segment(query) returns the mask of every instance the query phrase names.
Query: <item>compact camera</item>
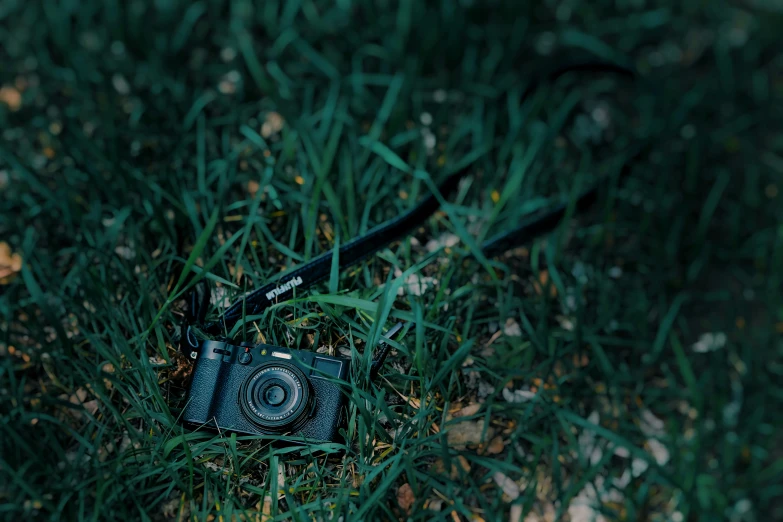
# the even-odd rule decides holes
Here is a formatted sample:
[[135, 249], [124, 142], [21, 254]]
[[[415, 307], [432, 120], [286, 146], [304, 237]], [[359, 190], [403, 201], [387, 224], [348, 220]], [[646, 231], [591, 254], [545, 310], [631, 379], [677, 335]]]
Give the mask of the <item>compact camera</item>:
[[226, 342], [209, 340], [201, 342], [201, 352], [196, 362], [183, 421], [192, 425], [204, 425], [221, 430], [253, 435], [265, 434], [295, 436], [311, 442], [320, 441], [337, 442], [348, 399], [341, 388], [346, 384], [350, 370], [350, 359], [262, 344], [241, 343], [237, 345]]

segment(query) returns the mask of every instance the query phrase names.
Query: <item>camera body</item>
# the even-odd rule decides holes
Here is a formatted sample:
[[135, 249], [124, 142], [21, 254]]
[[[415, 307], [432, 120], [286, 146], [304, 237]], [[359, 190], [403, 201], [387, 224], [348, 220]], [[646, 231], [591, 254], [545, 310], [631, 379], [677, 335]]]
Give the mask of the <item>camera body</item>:
[[196, 361], [183, 419], [186, 423], [244, 434], [259, 435], [294, 436], [310, 442], [337, 442], [348, 399], [341, 388], [347, 383], [350, 370], [350, 359], [262, 344], [241, 343], [237, 345], [226, 342], [209, 340], [201, 342], [201, 353]]

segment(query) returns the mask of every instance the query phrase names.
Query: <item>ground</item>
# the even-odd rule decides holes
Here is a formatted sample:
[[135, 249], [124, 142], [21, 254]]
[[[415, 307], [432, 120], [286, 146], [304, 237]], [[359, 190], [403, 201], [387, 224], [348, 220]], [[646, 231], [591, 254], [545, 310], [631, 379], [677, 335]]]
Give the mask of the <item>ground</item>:
[[[221, 520], [773, 520], [783, 518], [783, 451], [779, 440], [783, 335], [783, 193], [783, 53], [779, 45], [783, 6], [779, 1], [685, 2], [547, 0], [543, 2], [296, 0], [282, 1], [7, 1], [0, 5], [0, 355], [0, 511], [6, 519]], [[192, 286], [200, 276], [213, 287], [212, 318], [236, 296], [412, 207], [437, 181], [460, 167], [470, 171], [456, 196], [409, 238], [246, 322], [245, 338], [352, 357], [355, 366], [345, 444], [295, 447], [183, 427], [179, 421], [192, 364], [177, 352], [178, 330]], [[547, 205], [565, 202], [597, 178], [602, 180], [596, 205], [547, 234], [496, 257], [484, 258], [476, 245]], [[572, 73], [522, 96], [528, 86], [558, 64], [594, 58], [627, 64], [639, 72], [638, 80]], [[377, 385], [367, 383], [368, 341], [400, 319], [416, 325], [395, 347]]]

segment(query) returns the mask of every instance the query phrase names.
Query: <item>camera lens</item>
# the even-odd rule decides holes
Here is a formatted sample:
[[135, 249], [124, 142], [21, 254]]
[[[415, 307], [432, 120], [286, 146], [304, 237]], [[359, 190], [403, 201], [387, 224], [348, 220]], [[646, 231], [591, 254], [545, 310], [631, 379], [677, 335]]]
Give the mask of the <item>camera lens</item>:
[[242, 386], [240, 392], [240, 405], [243, 412], [250, 420], [264, 430], [281, 432], [293, 430], [298, 423], [306, 418], [313, 396], [308, 379], [299, 368], [292, 364], [284, 362], [270, 362], [256, 368]]
[[285, 391], [282, 387], [277, 385], [273, 385], [266, 390], [265, 395], [266, 402], [272, 406], [278, 406], [283, 403], [287, 395]]

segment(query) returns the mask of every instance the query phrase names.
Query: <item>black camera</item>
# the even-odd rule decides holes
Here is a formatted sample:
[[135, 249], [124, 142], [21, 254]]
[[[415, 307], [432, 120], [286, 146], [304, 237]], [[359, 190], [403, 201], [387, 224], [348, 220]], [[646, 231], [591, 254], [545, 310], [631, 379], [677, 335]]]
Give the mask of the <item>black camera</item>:
[[183, 421], [193, 425], [204, 425], [221, 430], [253, 435], [263, 434], [300, 437], [304, 440], [336, 442], [347, 404], [347, 394], [340, 389], [346, 384], [350, 369], [349, 359], [261, 344], [241, 343], [237, 345], [219, 341], [202, 341], [200, 355], [196, 362]]

